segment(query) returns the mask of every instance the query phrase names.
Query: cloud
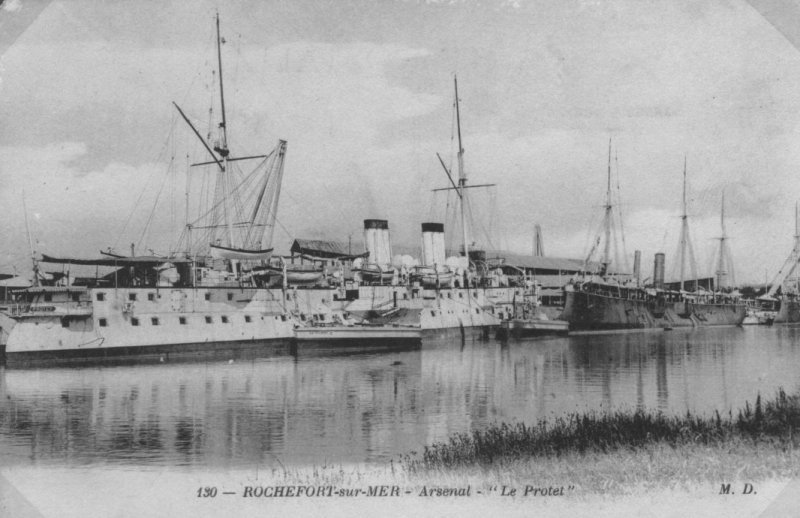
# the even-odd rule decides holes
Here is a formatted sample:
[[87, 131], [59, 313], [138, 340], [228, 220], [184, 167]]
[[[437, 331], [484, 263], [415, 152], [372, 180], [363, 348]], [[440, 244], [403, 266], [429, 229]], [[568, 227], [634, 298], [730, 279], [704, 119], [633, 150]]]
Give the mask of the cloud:
[[8, 0], [1, 3], [0, 6], [4, 10], [8, 12], [19, 12], [22, 8], [22, 2], [19, 0]]
[[[0, 237], [12, 252], [2, 258], [6, 264], [19, 264], [28, 254], [25, 214], [23, 210], [23, 189], [28, 215], [27, 225], [38, 252], [86, 257], [96, 256], [99, 250], [120, 243], [120, 232], [129, 218], [133, 217], [130, 225], [141, 231], [156, 193], [144, 191], [141, 187], [163, 178], [165, 167], [161, 164], [145, 164], [133, 167], [120, 163], [110, 163], [103, 169], [84, 174], [69, 165], [86, 153], [86, 144], [76, 142], [65, 142], [39, 148], [27, 147], [0, 147], [0, 175], [3, 179], [3, 187], [0, 191], [0, 203], [9, 209]], [[127, 240], [120, 244], [127, 249]]]
[[[290, 236], [312, 235], [340, 239], [359, 231], [364, 217], [388, 217], [396, 241], [418, 242], [418, 223], [432, 214], [430, 189], [447, 184], [434, 153], [452, 158], [450, 73], [458, 71], [467, 171], [471, 183], [498, 183], [484, 207], [476, 190], [474, 200], [495, 244], [528, 252], [533, 223], [543, 224], [549, 254], [577, 257], [586, 252], [604, 200], [608, 137], [614, 138], [614, 190], [619, 185], [629, 249], [641, 248], [650, 254], [677, 238], [683, 159], [687, 156], [693, 226], [699, 235], [717, 235], [719, 192], [728, 192], [731, 247], [745, 270], [784, 259], [756, 255], [756, 243], [771, 251], [791, 233], [791, 209], [798, 194], [794, 179], [800, 152], [796, 145], [800, 74], [795, 49], [746, 5], [697, 3], [575, 2], [560, 4], [479, 4], [429, 5], [423, 3], [332, 6], [323, 16], [313, 3], [279, 6], [268, 20], [258, 4], [226, 7], [223, 51], [231, 148], [237, 155], [270, 149], [279, 137], [289, 141], [280, 218]], [[196, 9], [177, 1], [164, 7], [171, 15], [155, 21], [145, 13], [123, 13], [115, 3], [84, 2], [53, 5], [5, 54], [0, 115], [0, 144], [26, 158], [14, 163], [32, 179], [42, 174], [25, 164], [49, 157], [43, 168], [58, 170], [69, 183], [50, 178], [42, 189], [65, 195], [112, 193], [119, 214], [88, 221], [85, 208], [66, 202], [36, 207], [44, 221], [73, 218], [87, 225], [87, 234], [114, 240], [147, 177], [198, 144], [169, 104], [177, 100], [204, 134], [219, 121], [218, 106], [209, 117], [208, 104], [216, 98], [211, 4]], [[61, 150], [62, 143], [79, 140], [81, 148]], [[163, 21], [185, 19], [182, 28]], [[488, 214], [493, 195], [497, 215]], [[164, 144], [168, 136], [176, 138], [177, 146]], [[772, 248], [764, 239], [774, 231]]]

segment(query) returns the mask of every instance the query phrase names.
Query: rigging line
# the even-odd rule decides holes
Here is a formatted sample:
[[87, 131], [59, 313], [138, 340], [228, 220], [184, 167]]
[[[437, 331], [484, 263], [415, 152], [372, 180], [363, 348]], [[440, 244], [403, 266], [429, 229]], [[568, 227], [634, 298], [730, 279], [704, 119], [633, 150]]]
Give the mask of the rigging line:
[[150, 225], [156, 212], [156, 209], [161, 195], [164, 189], [164, 185], [165, 185], [169, 176], [169, 172], [172, 168], [174, 158], [170, 162], [167, 173], [162, 181], [155, 199], [151, 210], [141, 235], [137, 243], [137, 247], [141, 247], [144, 242], [145, 236], [149, 230]]
[[274, 221], [283, 231], [286, 235], [286, 237], [292, 238], [293, 237], [286, 227], [283, 224], [276, 216], [274, 220]]
[[[475, 218], [472, 215], [472, 210], [473, 206], [470, 204], [470, 214], [473, 219], [472, 225], [475, 227], [479, 227], [483, 235], [483, 238], [490, 249], [498, 250], [496, 244], [492, 239], [491, 234], [485, 223], [487, 218], [482, 217], [480, 218]], [[476, 224], [476, 221], [481, 222]]]
[[[222, 198], [206, 211], [198, 216], [195, 220], [190, 223], [194, 225], [199, 222], [205, 217], [216, 212], [224, 202], [224, 198]], [[245, 187], [245, 182], [243, 181], [229, 191], [229, 196], [236, 194]], [[259, 171], [257, 166], [245, 179], [249, 180]], [[221, 191], [222, 187], [219, 182], [216, 183], [217, 191]], [[216, 195], [214, 199], [218, 199]]]
[[617, 201], [619, 225], [619, 231], [622, 244], [622, 249], [624, 261], [624, 265], [627, 271], [630, 271], [628, 260], [628, 256], [625, 238], [624, 226], [623, 225], [622, 202], [619, 167], [617, 152], [615, 148], [615, 161], [617, 177]]
[[[112, 248], [116, 248], [120, 241], [133, 217], [134, 214], [140, 206], [140, 203], [145, 193], [148, 189], [153, 177], [156, 173], [156, 169], [150, 173], [150, 174], [147, 180], [145, 181], [137, 199], [129, 213], [127, 218], [121, 230], [117, 233], [117, 237], [113, 244]], [[171, 119], [171, 123], [167, 134], [157, 155], [156, 162], [161, 162], [164, 153], [170, 142], [174, 137], [174, 132], [177, 120], [173, 112]]]

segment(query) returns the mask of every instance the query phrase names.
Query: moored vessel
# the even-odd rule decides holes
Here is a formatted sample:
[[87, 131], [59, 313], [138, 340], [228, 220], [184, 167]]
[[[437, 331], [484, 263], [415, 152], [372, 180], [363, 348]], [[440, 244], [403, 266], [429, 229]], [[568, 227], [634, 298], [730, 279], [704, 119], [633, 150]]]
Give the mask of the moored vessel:
[[[700, 287], [696, 274], [693, 281], [686, 281], [684, 277], [687, 252], [693, 268], [694, 256], [689, 238], [688, 219], [686, 207], [686, 163], [684, 164], [683, 203], [682, 224], [680, 242], [680, 280], [676, 285], [676, 289], [670, 289], [665, 282], [665, 258], [663, 253], [655, 254], [653, 281], [652, 285], [644, 286], [639, 282], [640, 272], [637, 264], [633, 277], [608, 275], [607, 267], [610, 262], [606, 255], [600, 275], [576, 279], [565, 287], [565, 306], [561, 318], [569, 322], [570, 331], [688, 327], [718, 325], [740, 325], [746, 316], [746, 304], [735, 291], [709, 291]], [[609, 192], [606, 207], [606, 222], [611, 221], [610, 183], [610, 155], [609, 151]], [[720, 239], [720, 255], [725, 253], [724, 201], [723, 197], [722, 225], [723, 235]], [[720, 256], [717, 280], [727, 275], [722, 265], [728, 263]], [[694, 288], [692, 292], [685, 290], [689, 286]]]
[[758, 311], [772, 315], [774, 323], [795, 323], [800, 322], [800, 279], [797, 275], [797, 265], [800, 260], [800, 208], [796, 203], [795, 210], [795, 225], [794, 246], [784, 263], [769, 285], [768, 291], [763, 295], [756, 298], [753, 304]]
[[[272, 240], [287, 142], [281, 140], [269, 154], [236, 157], [229, 152], [222, 75], [221, 35], [217, 16], [217, 53], [221, 115], [217, 140], [207, 142], [178, 104], [174, 106], [208, 153], [206, 161], [191, 165], [209, 167], [217, 177], [213, 203], [196, 220], [190, 222], [188, 205], [183, 251], [164, 254], [122, 256], [110, 250], [98, 258], [70, 258], [43, 256], [41, 262], [96, 269], [95, 277], [84, 277], [78, 287], [68, 273], [57, 286], [38, 286], [18, 292], [12, 308], [5, 315], [14, 325], [8, 336], [6, 358], [11, 364], [40, 359], [153, 355], [216, 349], [223, 344], [246, 343], [256, 347], [261, 344], [290, 342], [321, 331], [297, 331], [307, 319], [321, 308], [361, 315], [373, 325], [351, 335], [379, 339], [402, 338], [451, 330], [486, 332], [501, 323], [496, 308], [522, 293], [521, 288], [483, 277], [470, 259], [463, 203], [467, 186], [459, 137], [459, 180], [452, 188], [459, 194], [464, 239], [463, 256], [444, 260], [442, 224], [423, 224], [423, 233], [432, 229], [430, 257], [419, 271], [404, 263], [398, 267], [392, 259], [387, 220], [365, 220], [365, 253], [359, 256], [348, 253], [349, 260], [363, 263], [350, 269], [356, 278], [334, 277], [317, 265], [296, 265], [273, 261]], [[260, 161], [250, 174], [236, 171], [242, 182], [234, 184], [233, 165], [247, 159]], [[341, 337], [355, 330], [337, 329]]]

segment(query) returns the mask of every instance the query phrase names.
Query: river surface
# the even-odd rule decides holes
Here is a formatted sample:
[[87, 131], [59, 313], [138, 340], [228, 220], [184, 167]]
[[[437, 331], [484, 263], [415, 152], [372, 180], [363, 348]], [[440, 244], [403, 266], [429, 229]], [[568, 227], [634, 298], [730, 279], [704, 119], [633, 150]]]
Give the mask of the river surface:
[[339, 354], [313, 348], [271, 353], [269, 357], [145, 365], [27, 368], [0, 368], [0, 466], [136, 466], [206, 468], [217, 467], [248, 468], [269, 465], [321, 466], [336, 463], [369, 463], [393, 460], [456, 433], [481, 429], [494, 422], [527, 422], [590, 410], [645, 408], [672, 414], [726, 412], [753, 402], [758, 393], [771, 398], [781, 386], [791, 393], [800, 389], [800, 326], [753, 326], [575, 336], [510, 342], [450, 339], [427, 340], [413, 349]]

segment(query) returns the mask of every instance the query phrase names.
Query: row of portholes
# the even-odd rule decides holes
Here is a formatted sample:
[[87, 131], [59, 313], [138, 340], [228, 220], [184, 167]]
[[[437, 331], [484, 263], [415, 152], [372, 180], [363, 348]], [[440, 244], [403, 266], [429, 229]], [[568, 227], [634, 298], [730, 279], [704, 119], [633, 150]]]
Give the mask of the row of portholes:
[[[452, 299], [452, 292], [447, 291], [449, 292], [446, 292], [447, 296], [448, 299]], [[478, 295], [478, 292], [472, 292], [472, 297], [477, 299]], [[439, 294], [439, 298], [444, 298], [445, 292], [440, 292]], [[458, 298], [463, 298], [463, 292], [459, 291], [458, 294]]]
[[[156, 298], [161, 298], [161, 294], [157, 295], [154, 291], [146, 294], [148, 301], [155, 301]], [[105, 301], [105, 292], [97, 292], [96, 295], [96, 301]], [[138, 297], [137, 293], [130, 292], [128, 295], [128, 301], [137, 301]], [[204, 295], [204, 299], [208, 302], [211, 298], [211, 293], [207, 291]], [[227, 292], [227, 300], [232, 301], [234, 296], [233, 292]]]
[[[161, 317], [151, 317], [150, 322], [152, 326], [157, 326], [161, 325]], [[132, 326], [141, 326], [141, 320], [137, 317], [131, 317], [130, 322]], [[99, 327], [108, 327], [108, 319], [99, 317], [98, 322]], [[181, 325], [188, 325], [188, 319], [184, 316], [178, 316], [178, 323]], [[232, 323], [227, 315], [223, 315], [219, 317], [221, 323], [225, 324]], [[214, 323], [214, 317], [207, 315], [203, 317], [206, 324], [210, 324]], [[276, 320], [287, 321], [287, 315], [277, 315], [273, 317]], [[244, 323], [252, 323], [253, 320], [251, 315], [244, 315]]]

